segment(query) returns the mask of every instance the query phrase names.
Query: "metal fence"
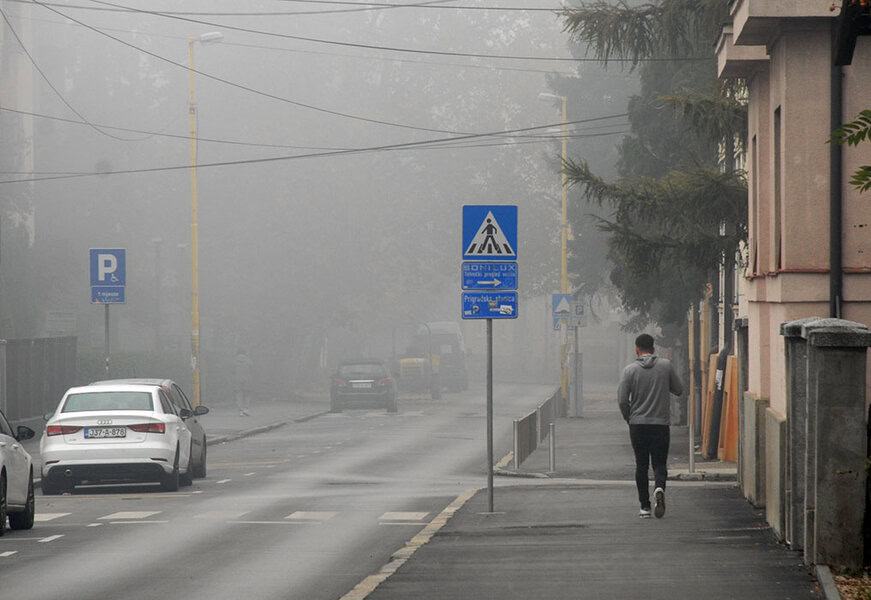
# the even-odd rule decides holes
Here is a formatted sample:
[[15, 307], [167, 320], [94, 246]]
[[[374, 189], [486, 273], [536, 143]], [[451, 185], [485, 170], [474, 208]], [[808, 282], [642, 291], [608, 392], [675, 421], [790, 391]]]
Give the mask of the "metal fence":
[[523, 463], [549, 435], [550, 425], [555, 422], [558, 417], [563, 416], [560, 390], [558, 387], [552, 395], [534, 410], [521, 418], [514, 420], [514, 455], [513, 460], [515, 470]]
[[8, 340], [5, 344], [5, 364], [0, 364], [0, 372], [5, 384], [5, 406], [2, 406], [7, 417], [14, 421], [24, 420], [38, 417], [55, 409], [64, 392], [76, 383], [76, 337], [47, 338]]

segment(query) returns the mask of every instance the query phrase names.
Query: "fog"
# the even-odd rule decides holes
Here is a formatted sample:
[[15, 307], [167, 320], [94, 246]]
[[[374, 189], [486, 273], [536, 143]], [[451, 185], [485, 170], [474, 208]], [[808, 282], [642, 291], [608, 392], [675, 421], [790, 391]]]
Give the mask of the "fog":
[[[154, 11], [281, 13], [262, 16], [180, 14], [176, 19], [118, 9], [103, 3], [41, 6], [7, 1], [2, 8], [31, 57], [4, 23], [0, 127], [2, 180], [2, 187], [2, 254], [0, 258], [0, 336], [7, 338], [77, 335], [81, 376], [99, 373], [103, 344], [103, 310], [89, 302], [87, 254], [90, 247], [127, 248], [127, 303], [112, 308], [113, 376], [171, 376], [189, 387], [191, 322], [191, 182], [188, 119], [188, 39], [218, 31], [220, 43], [194, 43], [199, 198], [199, 248], [203, 399], [229, 401], [228, 370], [239, 347], [251, 354], [261, 396], [281, 397], [321, 384], [338, 359], [362, 354], [387, 358], [421, 322], [459, 321], [460, 209], [463, 204], [512, 203], [520, 206], [520, 320], [497, 323], [497, 368], [506, 376], [541, 380], [556, 369], [556, 336], [550, 326], [546, 296], [559, 287], [560, 128], [541, 128], [518, 137], [475, 137], [415, 147], [384, 147], [560, 123], [560, 104], [539, 94], [570, 94], [569, 121], [621, 115], [636, 84], [633, 74], [587, 62], [512, 60], [391, 51], [313, 42], [241, 31], [245, 29], [369, 45], [476, 54], [553, 57], [583, 56], [554, 13], [410, 8], [360, 10], [342, 5], [277, 1], [137, 2], [120, 3]], [[598, 173], [613, 174], [620, 135], [605, 135], [625, 130], [625, 117], [571, 125], [571, 138], [570, 155], [584, 157]], [[599, 311], [582, 340], [591, 348], [612, 344], [620, 314], [599, 298]], [[462, 324], [470, 357], [470, 377], [480, 379], [483, 323]], [[576, 229], [575, 259], [604, 254], [604, 241], [593, 226]], [[572, 204], [576, 221], [588, 209]], [[354, 154], [344, 149], [381, 148]]]

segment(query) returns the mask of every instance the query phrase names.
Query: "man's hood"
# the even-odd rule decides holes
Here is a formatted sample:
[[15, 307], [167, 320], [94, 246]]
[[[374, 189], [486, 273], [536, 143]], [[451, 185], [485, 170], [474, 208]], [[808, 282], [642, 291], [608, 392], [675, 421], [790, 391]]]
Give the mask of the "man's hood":
[[657, 355], [645, 355], [637, 358], [637, 362], [644, 368], [648, 369], [653, 367], [657, 359]]

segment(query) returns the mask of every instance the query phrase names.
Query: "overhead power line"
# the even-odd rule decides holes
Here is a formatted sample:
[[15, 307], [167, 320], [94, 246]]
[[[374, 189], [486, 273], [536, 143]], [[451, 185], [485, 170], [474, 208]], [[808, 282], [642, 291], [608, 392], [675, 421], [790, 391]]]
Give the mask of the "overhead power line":
[[[218, 22], [208, 21], [126, 6], [100, 0], [88, 0], [92, 3], [119, 8], [125, 8], [138, 13], [146, 14], [203, 25], [254, 34], [315, 43], [381, 51], [448, 56], [510, 60], [546, 61], [565, 62], [602, 62], [596, 58], [562, 57], [546, 57], [522, 55], [507, 55], [430, 50], [351, 42], [347, 42], [272, 32], [230, 25]], [[642, 59], [610, 59], [616, 62], [661, 62], [684, 61], [704, 61], [713, 60], [713, 57], [650, 57]], [[31, 0], [35, 3], [64, 16], [66, 16], [38, 0]]]
[[421, 127], [378, 119], [332, 110], [306, 103], [301, 102], [250, 87], [188, 66], [126, 41], [107, 33], [101, 29], [83, 22], [38, 1], [34, 0], [35, 4], [39, 5], [92, 31], [128, 47], [167, 63], [210, 79], [251, 93], [300, 107], [323, 113], [359, 121], [406, 129], [436, 133], [467, 133], [450, 130]]
[[[575, 125], [581, 123], [604, 119], [609, 117], [601, 117], [593, 119], [577, 120], [564, 123], [557, 123], [513, 129], [504, 131], [465, 135], [403, 143], [382, 145], [348, 150], [339, 150], [273, 157], [199, 163], [196, 168], [210, 168], [254, 164], [261, 164], [313, 158], [322, 158], [421, 148], [447, 142], [458, 142], [512, 134], [519, 134], [549, 129], [566, 125]], [[72, 175], [60, 175], [0, 181], [1, 184], [25, 183], [99, 176], [108, 176], [129, 174], [180, 171], [190, 169], [191, 165], [173, 165], [169, 166], [94, 172]], [[614, 132], [609, 135], [619, 134], [624, 132]], [[590, 134], [597, 136], [609, 134]]]
[[4, 10], [0, 7], [0, 14], [3, 18], [8, 29], [13, 36], [33, 67], [63, 104], [86, 124], [99, 133], [111, 138], [122, 141], [142, 141], [113, 135], [102, 130], [91, 122], [68, 101], [52, 82], [36, 61], [18, 34]]

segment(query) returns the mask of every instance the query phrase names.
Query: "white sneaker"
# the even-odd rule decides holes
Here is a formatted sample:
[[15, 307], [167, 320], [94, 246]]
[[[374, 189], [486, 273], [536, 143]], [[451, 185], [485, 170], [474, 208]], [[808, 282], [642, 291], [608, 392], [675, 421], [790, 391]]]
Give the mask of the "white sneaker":
[[651, 516], [651, 511], [648, 509], [641, 508], [639, 512], [639, 518], [645, 519], [649, 519]]
[[654, 507], [654, 514], [656, 518], [661, 518], [664, 516], [666, 508], [665, 499], [665, 494], [663, 488], [657, 487], [654, 492], [654, 498], [655, 502]]

